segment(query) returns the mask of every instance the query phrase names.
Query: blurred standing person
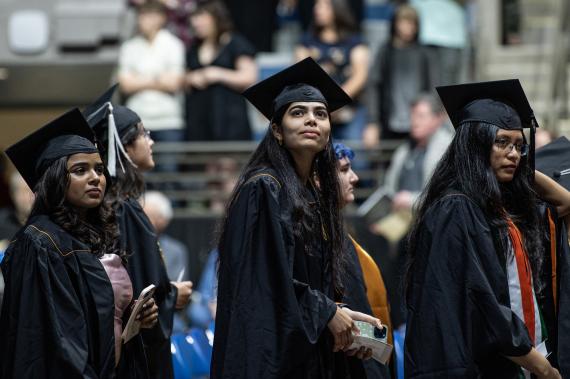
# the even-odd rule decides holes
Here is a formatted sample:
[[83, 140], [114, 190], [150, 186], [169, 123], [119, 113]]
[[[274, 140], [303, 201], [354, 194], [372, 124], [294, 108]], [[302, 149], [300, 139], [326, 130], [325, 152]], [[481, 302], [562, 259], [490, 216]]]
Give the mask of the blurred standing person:
[[233, 32], [233, 24], [227, 9], [220, 0], [208, 0], [198, 4], [190, 19], [191, 24], [197, 42], [187, 51], [186, 62], [187, 72], [185, 77], [186, 91], [186, 104], [187, 138], [192, 141], [247, 140], [251, 139], [251, 130], [248, 118], [246, 104], [240, 93], [257, 80], [257, 66], [254, 59], [255, 51], [252, 45], [242, 36]]
[[[7, 285], [0, 321], [3, 326], [0, 330], [0, 377], [8, 378], [146, 378], [146, 363], [141, 340], [138, 335], [126, 343], [122, 343], [123, 316], [128, 317], [133, 296], [132, 284], [125, 266], [126, 255], [117, 242], [118, 231], [113, 210], [104, 200], [107, 188], [107, 180], [105, 168], [94, 142], [94, 136], [78, 109], [74, 109], [34, 132], [5, 151], [36, 195], [30, 217], [8, 248], [1, 266]], [[152, 299], [145, 304], [141, 320], [143, 328], [155, 326], [158, 310]]]
[[[316, 0], [281, 0], [281, 3], [288, 8], [292, 8], [296, 7], [298, 9], [301, 26], [304, 31], [308, 30], [314, 22], [314, 14], [313, 10]], [[364, 16], [365, 0], [348, 0], [348, 4], [351, 12], [355, 19], [357, 28], [359, 31]]]
[[235, 22], [236, 30], [252, 43], [257, 52], [269, 52], [273, 51], [273, 35], [278, 26], [277, 21], [277, 6], [280, 0], [223, 0], [229, 10], [231, 17]]
[[468, 40], [466, 14], [460, 2], [453, 0], [412, 0], [411, 4], [417, 11], [420, 19], [419, 40], [422, 45], [426, 46], [432, 76], [435, 80], [434, 85], [448, 85], [457, 83], [466, 72], [467, 64], [465, 60], [465, 54]]
[[[192, 40], [192, 36], [188, 27], [188, 18], [198, 0], [158, 0], [158, 1], [164, 5], [167, 17], [167, 28], [183, 42], [186, 47], [190, 46]], [[129, 3], [134, 6], [139, 6], [145, 3], [157, 0], [129, 0]]]
[[[166, 10], [163, 4], [155, 0], [146, 2], [138, 7], [137, 12], [138, 35], [124, 42], [119, 52], [118, 78], [120, 90], [126, 97], [126, 106], [138, 114], [148, 129], [153, 132], [153, 139], [158, 142], [167, 141], [182, 141], [184, 134], [184, 126], [181, 88], [184, 70], [184, 45], [178, 38], [164, 28], [166, 23]], [[171, 164], [165, 169], [176, 170], [176, 166]]]
[[112, 87], [84, 112], [95, 133], [110, 175], [114, 180], [109, 190], [109, 200], [116, 211], [120, 233], [119, 238], [121, 247], [130, 254], [127, 267], [132, 280], [134, 292], [138, 294], [151, 283], [156, 286], [154, 297], [158, 306], [158, 323], [151, 329], [144, 331], [142, 335], [145, 346], [151, 378], [172, 378], [173, 374], [170, 344], [174, 311], [185, 307], [190, 299], [192, 282], [170, 282], [166, 270], [163, 255], [158, 242], [158, 238], [153, 226], [137, 200], [143, 195], [145, 186], [143, 173], [155, 167], [152, 152], [153, 141], [138, 115], [128, 108], [121, 106], [114, 107], [109, 101], [115, 88]]
[[353, 103], [345, 106], [331, 115], [333, 126], [332, 131], [334, 139], [349, 140], [361, 140], [365, 122], [365, 107], [358, 101], [367, 81], [369, 66], [369, 51], [357, 29], [354, 18], [345, 0], [316, 0], [313, 10], [314, 14], [313, 28], [303, 36], [295, 52], [296, 59], [300, 60], [310, 56], [334, 79], [353, 100]]
[[413, 99], [421, 92], [429, 92], [433, 84], [430, 71], [428, 58], [425, 48], [418, 43], [418, 34], [420, 27], [419, 17], [415, 9], [408, 5], [401, 5], [396, 10], [392, 19], [390, 39], [379, 50], [371, 67], [367, 89], [368, 124], [365, 130], [363, 140], [366, 146], [370, 147], [378, 145], [380, 139], [402, 139], [408, 137], [410, 130], [410, 117], [409, 106]]

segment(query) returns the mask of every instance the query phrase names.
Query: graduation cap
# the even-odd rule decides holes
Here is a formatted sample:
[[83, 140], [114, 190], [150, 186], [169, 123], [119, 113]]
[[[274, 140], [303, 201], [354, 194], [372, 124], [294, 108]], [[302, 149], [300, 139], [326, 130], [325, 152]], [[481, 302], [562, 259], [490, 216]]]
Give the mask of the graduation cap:
[[98, 140], [102, 142], [107, 141], [107, 152], [106, 156], [107, 166], [110, 176], [116, 177], [116, 164], [117, 158], [124, 173], [124, 168], [121, 156], [125, 158], [129, 163], [136, 167], [125, 150], [121, 142], [121, 137], [134, 125], [138, 124], [141, 120], [137, 114], [128, 108], [121, 106], [113, 106], [111, 100], [118, 85], [119, 84], [115, 84], [108, 89], [92, 104], [82, 112], [96, 136]]
[[515, 130], [526, 128], [531, 128], [529, 161], [532, 169], [534, 164], [534, 133], [538, 124], [524, 91], [518, 79], [482, 82], [435, 87], [455, 129], [465, 122], [482, 122], [494, 125], [502, 129]]
[[557, 139], [537, 150], [535, 155], [536, 163], [536, 169], [549, 176], [561, 185], [568, 190], [570, 190], [570, 141], [565, 137], [561, 137]]
[[256, 108], [270, 120], [276, 111], [293, 102], [320, 102], [325, 104], [330, 112], [334, 111], [353, 101], [346, 93], [313, 59], [309, 57], [246, 89], [243, 94]]
[[32, 191], [43, 173], [53, 162], [60, 158], [79, 153], [98, 153], [95, 143], [95, 138], [92, 131], [79, 110], [75, 108], [61, 116], [25, 137], [7, 149], [6, 154], [14, 164]]

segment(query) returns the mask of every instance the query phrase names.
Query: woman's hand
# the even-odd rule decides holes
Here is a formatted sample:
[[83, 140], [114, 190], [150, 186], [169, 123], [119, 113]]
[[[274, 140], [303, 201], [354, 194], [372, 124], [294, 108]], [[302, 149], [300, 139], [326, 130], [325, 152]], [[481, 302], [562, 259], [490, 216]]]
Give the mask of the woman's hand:
[[182, 309], [189, 303], [192, 292], [192, 287], [193, 285], [191, 281], [184, 281], [180, 282], [170, 282], [177, 288], [178, 292], [176, 302], [176, 306], [175, 304], [176, 309]]
[[158, 308], [155, 302], [154, 298], [149, 298], [143, 305], [143, 309], [141, 313], [137, 317], [141, 322], [141, 328], [149, 329], [155, 326], [158, 320]]
[[550, 365], [550, 369], [543, 375], [537, 375], [537, 378], [542, 379], [562, 379], [561, 375], [557, 369], [551, 366]]
[[541, 379], [560, 379], [562, 378], [558, 370], [551, 366], [550, 362], [540, 353], [533, 347], [532, 347], [529, 353], [525, 355], [521, 356], [507, 356], [507, 358], [522, 367], [523, 367]]
[[366, 322], [372, 325], [381, 329], [384, 327], [379, 319], [372, 316], [364, 313], [351, 310], [347, 308], [343, 308], [344, 311], [348, 313], [352, 320], [357, 321], [361, 321]]
[[354, 339], [352, 332], [359, 332], [359, 330], [356, 326], [346, 310], [339, 307], [337, 307], [336, 313], [328, 324], [329, 329], [333, 335], [334, 341], [333, 351], [336, 352], [347, 349], [352, 343]]
[[354, 356], [359, 359], [363, 360], [367, 360], [371, 358], [373, 354], [372, 349], [367, 348], [363, 346], [358, 349], [347, 350], [346, 353], [347, 356]]

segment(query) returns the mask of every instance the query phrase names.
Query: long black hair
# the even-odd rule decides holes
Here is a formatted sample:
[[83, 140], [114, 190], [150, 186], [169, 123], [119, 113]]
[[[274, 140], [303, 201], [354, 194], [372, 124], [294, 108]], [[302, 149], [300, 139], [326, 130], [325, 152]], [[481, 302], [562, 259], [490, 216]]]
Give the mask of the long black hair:
[[[342, 278], [344, 273], [344, 258], [345, 236], [340, 203], [341, 195], [336, 164], [337, 160], [330, 138], [324, 150], [316, 155], [313, 164], [313, 177], [318, 180], [318, 200], [316, 210], [307, 195], [307, 189], [295, 171], [295, 163], [292, 156], [285, 146], [280, 146], [270, 127], [266, 134], [254, 152], [243, 170], [226, 207], [225, 216], [220, 226], [218, 245], [221, 263], [224, 255], [224, 238], [229, 212], [241, 189], [248, 180], [259, 170], [269, 168], [275, 170], [286, 196], [288, 203], [292, 205], [292, 227], [295, 238], [305, 244], [305, 251], [310, 254], [308, 250], [311, 240], [316, 235], [321, 234], [323, 230], [316, 230], [316, 226], [321, 224], [315, 221], [315, 217], [321, 217], [322, 225], [330, 243], [332, 255], [331, 259], [335, 291], [338, 296], [343, 292]], [[273, 118], [273, 123], [281, 127], [283, 117], [290, 104], [279, 109]]]
[[[145, 183], [141, 172], [124, 157], [121, 157], [122, 163], [122, 167], [118, 158], [116, 164], [116, 177], [113, 181], [108, 183], [109, 189], [109, 201], [114, 204], [127, 198], [138, 199], [144, 193]], [[121, 133], [121, 143], [125, 148], [135, 142], [135, 141], [145, 131], [141, 122], [134, 124], [125, 131]], [[106, 132], [101, 138], [100, 149], [107, 146], [107, 137]], [[103, 155], [107, 154], [103, 149]]]
[[51, 220], [69, 233], [75, 238], [89, 246], [92, 252], [99, 257], [106, 253], [119, 255], [123, 260], [127, 257], [117, 244], [119, 234], [114, 211], [103, 199], [98, 207], [90, 209], [83, 215], [73, 206], [67, 202], [66, 195], [70, 182], [70, 175], [67, 169], [68, 157], [62, 157], [51, 164], [46, 170], [34, 188], [35, 198], [30, 217], [42, 215], [47, 215]]
[[487, 123], [467, 122], [458, 127], [454, 138], [435, 170], [432, 177], [420, 198], [416, 211], [416, 217], [408, 237], [408, 259], [405, 280], [405, 287], [410, 289], [410, 281], [415, 259], [418, 240], [426, 213], [431, 206], [446, 194], [459, 193], [465, 195], [481, 208], [492, 230], [498, 231], [494, 242], [498, 249], [497, 253], [506, 257], [506, 247], [507, 229], [506, 216], [510, 217], [520, 230], [533, 272], [535, 291], [541, 291], [540, 273], [543, 248], [540, 242], [540, 223], [536, 209], [538, 200], [532, 184], [533, 175], [526, 156], [521, 159], [512, 181], [505, 183], [499, 183], [490, 165], [490, 158], [498, 127]]
[[[358, 26], [352, 10], [346, 0], [331, 0], [331, 6], [336, 30], [338, 33], [340, 41], [357, 32], [358, 30]], [[313, 22], [312, 27], [312, 31], [315, 36], [319, 36], [324, 27], [317, 25]]]

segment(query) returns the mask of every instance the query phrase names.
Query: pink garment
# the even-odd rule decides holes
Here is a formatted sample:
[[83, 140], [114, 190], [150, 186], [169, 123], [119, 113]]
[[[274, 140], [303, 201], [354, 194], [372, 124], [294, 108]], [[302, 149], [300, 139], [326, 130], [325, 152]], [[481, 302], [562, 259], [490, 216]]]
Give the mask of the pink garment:
[[115, 347], [116, 363], [117, 365], [120, 355], [121, 348], [122, 320], [123, 314], [130, 304], [133, 297], [133, 289], [131, 281], [127, 271], [123, 265], [120, 257], [115, 254], [105, 254], [100, 260], [111, 282], [113, 288], [115, 308], [114, 317], [114, 325]]

